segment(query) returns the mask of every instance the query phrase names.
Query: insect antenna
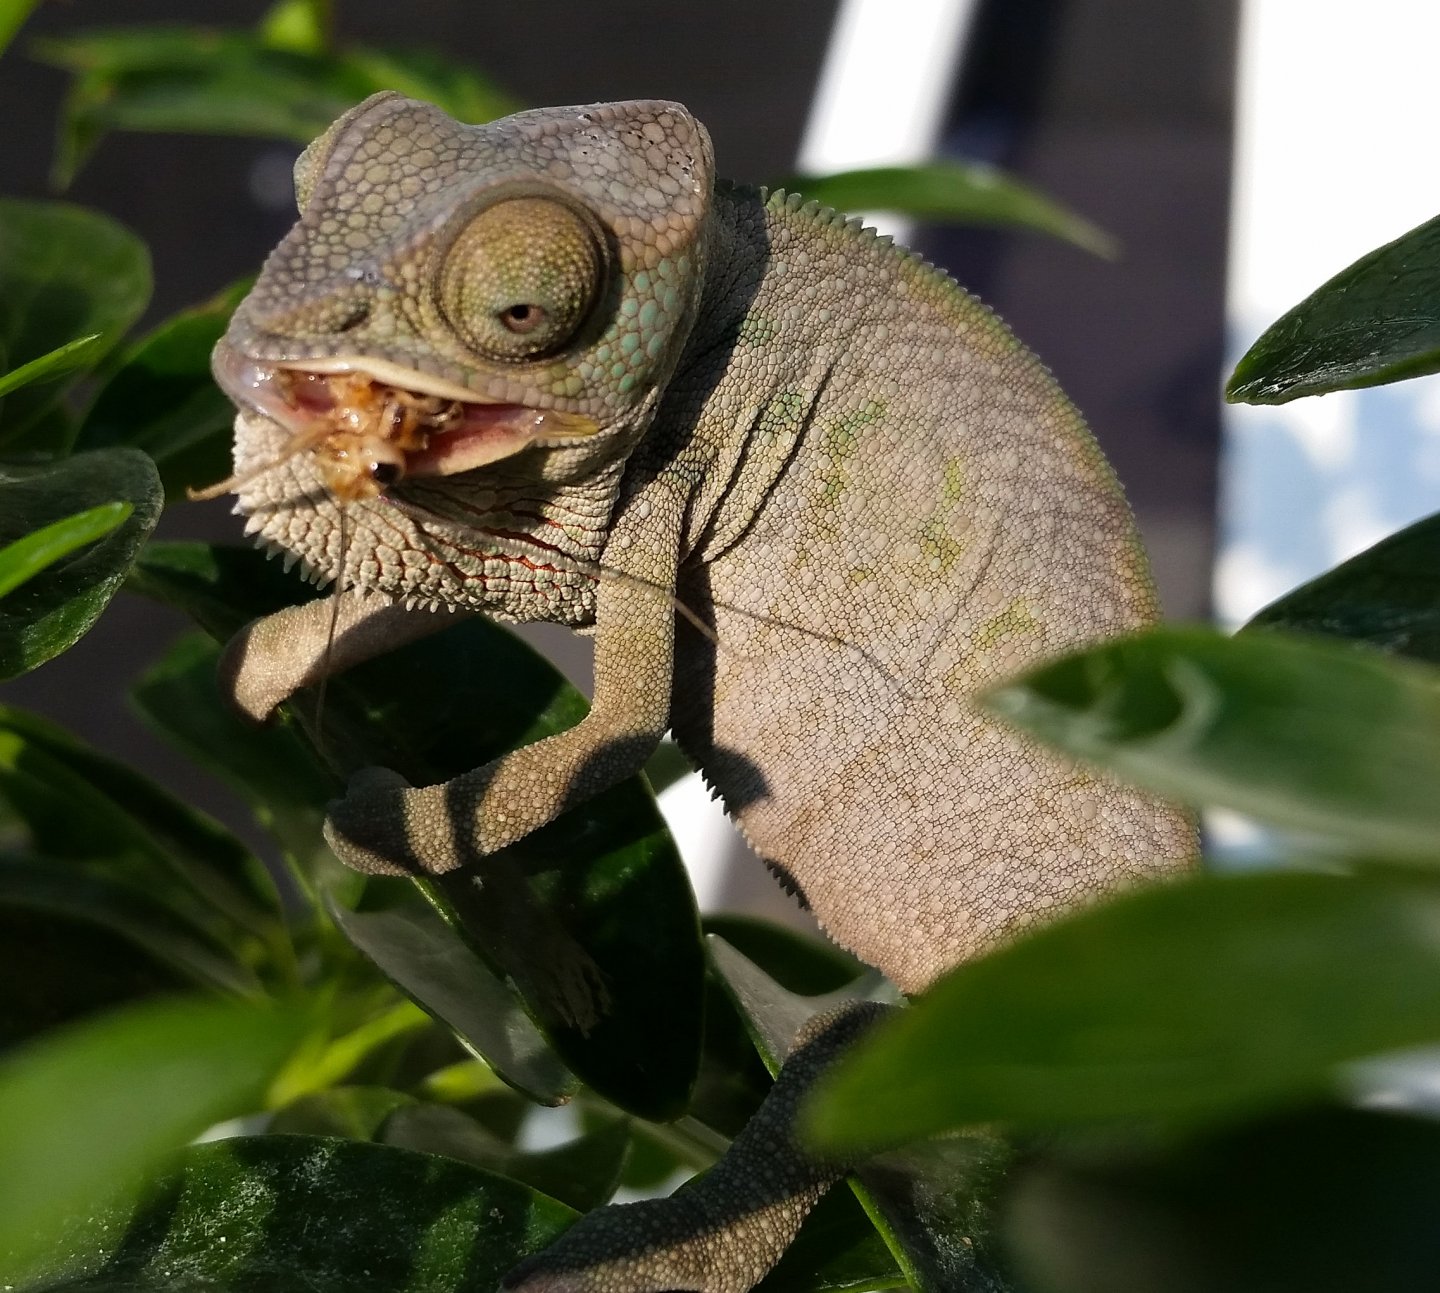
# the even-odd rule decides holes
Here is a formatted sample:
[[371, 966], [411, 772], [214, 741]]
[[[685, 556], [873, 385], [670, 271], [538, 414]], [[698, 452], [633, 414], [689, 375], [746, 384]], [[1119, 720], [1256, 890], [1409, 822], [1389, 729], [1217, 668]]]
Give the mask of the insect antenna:
[[283, 445], [275, 456], [204, 488], [186, 487], [186, 496], [191, 501], [207, 501], [238, 490], [266, 472], [285, 463], [323, 440], [327, 433], [325, 428], [317, 428], [295, 434]]

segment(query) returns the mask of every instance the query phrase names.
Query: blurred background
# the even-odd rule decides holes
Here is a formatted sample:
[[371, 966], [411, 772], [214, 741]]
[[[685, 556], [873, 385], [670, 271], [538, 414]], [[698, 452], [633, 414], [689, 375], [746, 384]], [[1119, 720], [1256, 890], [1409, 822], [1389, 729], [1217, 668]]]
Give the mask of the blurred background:
[[[1431, 59], [1440, 31], [1434, 0], [1371, 0], [1364, 32], [1352, 31], [1340, 0], [862, 0], [782, 4], [745, 0], [714, 6], [621, 2], [487, 5], [456, 0], [344, 0], [335, 7], [341, 40], [378, 47], [428, 46], [480, 69], [524, 105], [667, 96], [685, 102], [710, 128], [722, 173], [747, 182], [944, 155], [988, 161], [1023, 178], [1111, 234], [1120, 251], [1109, 260], [1033, 232], [887, 224], [995, 308], [1044, 359], [1086, 416], [1126, 487], [1151, 553], [1168, 617], [1238, 622], [1274, 595], [1436, 506], [1440, 496], [1440, 401], [1434, 379], [1269, 410], [1223, 410], [1220, 391], [1229, 364], [1268, 322], [1361, 253], [1440, 211], [1440, 172], [1403, 162], [1428, 148], [1437, 105]], [[118, 133], [105, 138], [67, 193], [122, 219], [151, 244], [157, 273], [152, 322], [251, 272], [294, 217], [289, 173], [299, 146], [227, 137]], [[5, 687], [4, 699], [42, 711], [159, 778], [260, 845], [244, 811], [126, 711], [122, 689], [177, 627], [157, 607], [120, 598], [89, 637], [58, 661]], [[67, 78], [29, 55], [37, 39], [123, 22], [251, 27], [268, 6], [265, 0], [55, 0], [42, 6], [0, 65], [6, 193], [30, 198], [52, 194], [53, 141]], [[697, 785], [678, 785], [665, 798], [706, 907], [775, 911], [776, 889], [716, 821]], [[161, 528], [168, 536], [239, 540], [239, 525], [219, 503], [172, 508]], [[587, 676], [583, 645], [559, 631], [541, 639], [577, 681]]]

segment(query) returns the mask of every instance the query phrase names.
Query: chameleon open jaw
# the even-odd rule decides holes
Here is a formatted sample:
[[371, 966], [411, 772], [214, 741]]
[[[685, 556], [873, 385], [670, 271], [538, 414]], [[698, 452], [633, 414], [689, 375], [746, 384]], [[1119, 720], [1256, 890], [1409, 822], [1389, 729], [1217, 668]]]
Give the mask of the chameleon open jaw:
[[[285, 453], [310, 452], [335, 493], [350, 497], [373, 496], [404, 477], [447, 476], [469, 471], [510, 456], [533, 444], [552, 445], [595, 435], [600, 427], [585, 415], [493, 400], [459, 385], [379, 358], [345, 357], [289, 362], [255, 360], [222, 341], [216, 348], [211, 364], [218, 383], [238, 406], [278, 425], [290, 436]], [[193, 496], [206, 497], [238, 482], [233, 479]]]

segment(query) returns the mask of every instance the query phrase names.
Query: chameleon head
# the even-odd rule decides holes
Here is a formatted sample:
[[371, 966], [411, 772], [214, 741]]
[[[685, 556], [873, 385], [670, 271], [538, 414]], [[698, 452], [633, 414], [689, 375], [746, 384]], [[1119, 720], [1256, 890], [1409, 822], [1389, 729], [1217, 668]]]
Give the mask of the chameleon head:
[[333, 512], [337, 503], [384, 509], [401, 481], [424, 485], [430, 500], [489, 496], [500, 479], [558, 492], [610, 477], [643, 432], [693, 322], [713, 176], [711, 147], [704, 129], [678, 104], [649, 101], [525, 112], [480, 127], [459, 124], [431, 105], [384, 92], [355, 107], [305, 150], [295, 168], [299, 221], [271, 255], [214, 353], [216, 379], [239, 406], [232, 487], [263, 541], [294, 553], [318, 576], [334, 575]]

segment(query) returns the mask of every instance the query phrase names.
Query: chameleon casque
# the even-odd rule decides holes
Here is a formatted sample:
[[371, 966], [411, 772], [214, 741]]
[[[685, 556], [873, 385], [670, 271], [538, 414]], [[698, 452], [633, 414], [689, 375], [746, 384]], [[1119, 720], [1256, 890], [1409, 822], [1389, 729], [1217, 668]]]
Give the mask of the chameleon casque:
[[[595, 703], [581, 723], [439, 787], [409, 788], [390, 773], [363, 774], [331, 812], [326, 835], [342, 860], [366, 873], [443, 872], [508, 845], [638, 768], [669, 727], [756, 848], [801, 891], [830, 935], [909, 992], [1036, 921], [1189, 861], [1196, 845], [1185, 815], [1058, 759], [986, 717], [972, 700], [979, 690], [1044, 658], [1151, 621], [1156, 600], [1127, 506], [1099, 450], [1049, 375], [992, 314], [941, 272], [846, 218], [795, 197], [716, 182], [707, 132], [681, 105], [649, 101], [528, 111], [478, 128], [392, 93], [358, 105], [304, 152], [295, 169], [300, 221], [275, 250], [216, 351], [215, 373], [237, 404], [234, 489], [249, 529], [339, 591], [250, 626], [229, 649], [229, 687], [244, 710], [261, 717], [302, 684], [448, 623], [438, 607], [562, 623], [595, 635]], [[800, 1080], [854, 1026], [842, 1018], [794, 1054], [744, 1147], [710, 1174], [709, 1191], [595, 1214], [510, 1278], [524, 1290], [744, 1290], [761, 1277], [830, 1178], [788, 1142], [783, 1117]]]

